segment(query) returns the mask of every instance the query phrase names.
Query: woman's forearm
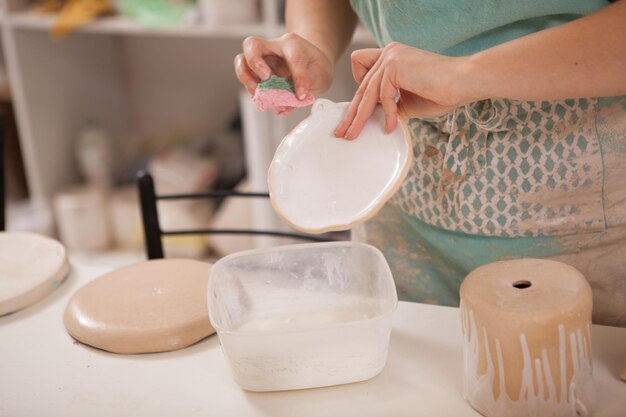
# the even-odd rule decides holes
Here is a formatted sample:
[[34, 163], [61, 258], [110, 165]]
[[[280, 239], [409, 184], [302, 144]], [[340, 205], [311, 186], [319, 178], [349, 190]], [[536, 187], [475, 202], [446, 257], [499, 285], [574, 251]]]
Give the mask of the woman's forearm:
[[507, 98], [517, 100], [548, 100], [578, 97], [593, 97], [626, 95], [626, 0], [622, 0], [597, 12], [563, 25], [542, 31], [487, 49], [468, 58], [465, 67], [465, 76], [469, 81], [475, 99], [494, 98]]
[[350, 41], [356, 25], [357, 19], [350, 5], [348, 0], [288, 0], [286, 6], [286, 18], [287, 30], [303, 37], [323, 51], [329, 60], [334, 63], [344, 50]]

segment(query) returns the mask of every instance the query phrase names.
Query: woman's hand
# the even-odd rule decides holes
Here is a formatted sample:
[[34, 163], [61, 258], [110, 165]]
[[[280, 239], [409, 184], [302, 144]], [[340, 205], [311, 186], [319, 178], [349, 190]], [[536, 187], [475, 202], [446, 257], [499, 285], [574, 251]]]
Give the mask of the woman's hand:
[[354, 78], [360, 85], [344, 118], [334, 132], [336, 136], [353, 139], [357, 137], [378, 103], [382, 105], [386, 120], [385, 130], [389, 133], [395, 129], [398, 117], [405, 119], [413, 117], [433, 117], [441, 115], [461, 105], [481, 99], [478, 95], [471, 91], [470, 84], [464, 75], [467, 61], [464, 57], [456, 58], [436, 54], [394, 42], [381, 49], [367, 49], [355, 51], [351, 58]]
[[305, 39], [293, 33], [288, 33], [278, 38], [270, 40], [255, 37], [247, 37], [243, 43], [243, 53], [238, 54], [234, 60], [235, 71], [238, 78], [252, 96], [259, 82], [268, 78], [273, 74], [283, 77], [288, 77], [293, 79], [296, 95], [299, 99], [303, 99], [309, 92], [318, 94], [328, 89], [332, 81], [333, 71], [333, 64], [330, 58], [320, 49]]

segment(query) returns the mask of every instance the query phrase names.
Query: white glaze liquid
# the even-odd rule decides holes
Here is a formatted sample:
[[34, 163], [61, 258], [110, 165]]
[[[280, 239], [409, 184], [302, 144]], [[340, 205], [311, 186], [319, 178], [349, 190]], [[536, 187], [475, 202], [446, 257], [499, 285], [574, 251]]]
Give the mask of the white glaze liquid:
[[372, 309], [360, 307], [351, 309], [343, 309], [256, 318], [241, 325], [237, 330], [245, 332], [219, 336], [233, 369], [235, 379], [243, 388], [257, 391], [265, 391], [307, 388], [347, 383], [368, 379], [380, 372], [386, 360], [392, 316], [365, 322], [361, 320], [377, 316]]
[[364, 307], [359, 308], [335, 310], [307, 312], [299, 312], [295, 314], [287, 314], [275, 316], [253, 318], [239, 326], [236, 331], [256, 332], [257, 331], [275, 331], [301, 329], [309, 329], [327, 325], [367, 319], [375, 316], [376, 312], [372, 309], [368, 309]]
[[[495, 339], [498, 379], [499, 396], [495, 399], [493, 392], [495, 381], [495, 368], [489, 348], [487, 331], [484, 327], [479, 331], [476, 324], [473, 311], [465, 309], [461, 304], [462, 323], [464, 338], [464, 396], [473, 407], [489, 417], [588, 417], [595, 398], [592, 376], [591, 353], [586, 346], [591, 346], [588, 339], [589, 329], [578, 329], [567, 336], [564, 327], [561, 323], [555, 330], [559, 335], [559, 375], [552, 375], [547, 348], [542, 349], [541, 357], [531, 358], [525, 333], [520, 334], [523, 367], [521, 386], [518, 399], [514, 401], [509, 397], [506, 390], [504, 362], [499, 339]], [[573, 377], [567, 381], [567, 355], [568, 345], [572, 361]], [[484, 374], [478, 375], [478, 366], [481, 355], [486, 360], [487, 368]], [[480, 352], [479, 337], [484, 337], [485, 352]], [[555, 378], [559, 378], [560, 392], [556, 392]]]

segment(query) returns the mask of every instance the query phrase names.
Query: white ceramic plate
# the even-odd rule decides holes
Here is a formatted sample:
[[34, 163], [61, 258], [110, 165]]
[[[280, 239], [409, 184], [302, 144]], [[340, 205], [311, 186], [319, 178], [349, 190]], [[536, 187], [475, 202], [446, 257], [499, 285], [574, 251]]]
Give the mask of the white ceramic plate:
[[1, 232], [0, 237], [0, 316], [22, 309], [35, 303], [43, 298], [59, 286], [69, 271], [69, 267], [65, 247], [57, 241], [37, 234], [17, 232]]
[[268, 172], [268, 183], [272, 205], [277, 213], [294, 228], [309, 233], [321, 233], [331, 231], [346, 230], [372, 217], [397, 190], [408, 172], [412, 159], [410, 136], [404, 132], [403, 124], [399, 122], [397, 128], [389, 134], [384, 133], [384, 114], [381, 108], [377, 108], [358, 138], [352, 141], [334, 137], [333, 131], [347, 110], [349, 103], [334, 103], [328, 100], [320, 99], [313, 104], [311, 115], [285, 137], [276, 152]]

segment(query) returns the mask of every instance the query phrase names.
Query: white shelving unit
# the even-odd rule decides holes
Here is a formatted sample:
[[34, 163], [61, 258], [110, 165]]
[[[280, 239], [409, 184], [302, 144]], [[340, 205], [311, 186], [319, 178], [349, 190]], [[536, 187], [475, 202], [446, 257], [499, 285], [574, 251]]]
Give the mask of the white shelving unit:
[[[254, 189], [265, 190], [265, 173], [276, 144], [308, 112], [300, 111], [287, 118], [251, 111], [249, 98], [239, 94], [241, 89], [232, 69], [232, 59], [241, 49], [241, 40], [250, 35], [273, 37], [285, 32], [278, 18], [279, 1], [261, 0], [261, 21], [253, 24], [210, 27], [201, 25], [160, 28], [146, 28], [122, 17], [105, 18], [77, 30], [61, 41], [50, 36], [53, 18], [29, 13], [25, 0], [5, 0], [0, 3], [0, 38], [11, 83], [28, 183], [33, 203], [49, 212], [52, 196], [62, 188], [79, 181], [74, 162], [74, 144], [77, 131], [92, 120], [106, 129], [115, 140], [116, 151], [120, 165], [127, 163], [134, 149], [177, 137], [210, 136], [226, 126], [241, 105], [243, 117], [249, 179]], [[355, 88], [350, 72], [348, 60], [345, 56], [338, 66], [337, 77], [326, 97], [336, 100], [349, 100]], [[256, 226], [274, 226], [267, 208], [263, 207]], [[353, 48], [370, 45], [369, 37], [358, 31]]]
[[[258, 35], [263, 36], [268, 33], [267, 26], [263, 23], [232, 25], [220, 27], [211, 27], [199, 24], [186, 26], [165, 27], [161, 28], [153, 27], [144, 27], [124, 17], [114, 16], [110, 17], [104, 17], [84, 27], [77, 29], [74, 33], [86, 34], [90, 33], [112, 35], [125, 35], [183, 37], [195, 37], [208, 38], [212, 37], [241, 38], [251, 35]], [[26, 12], [18, 12], [11, 15], [8, 24], [15, 29], [24, 29], [48, 31], [53, 27], [54, 16], [36, 15]]]

